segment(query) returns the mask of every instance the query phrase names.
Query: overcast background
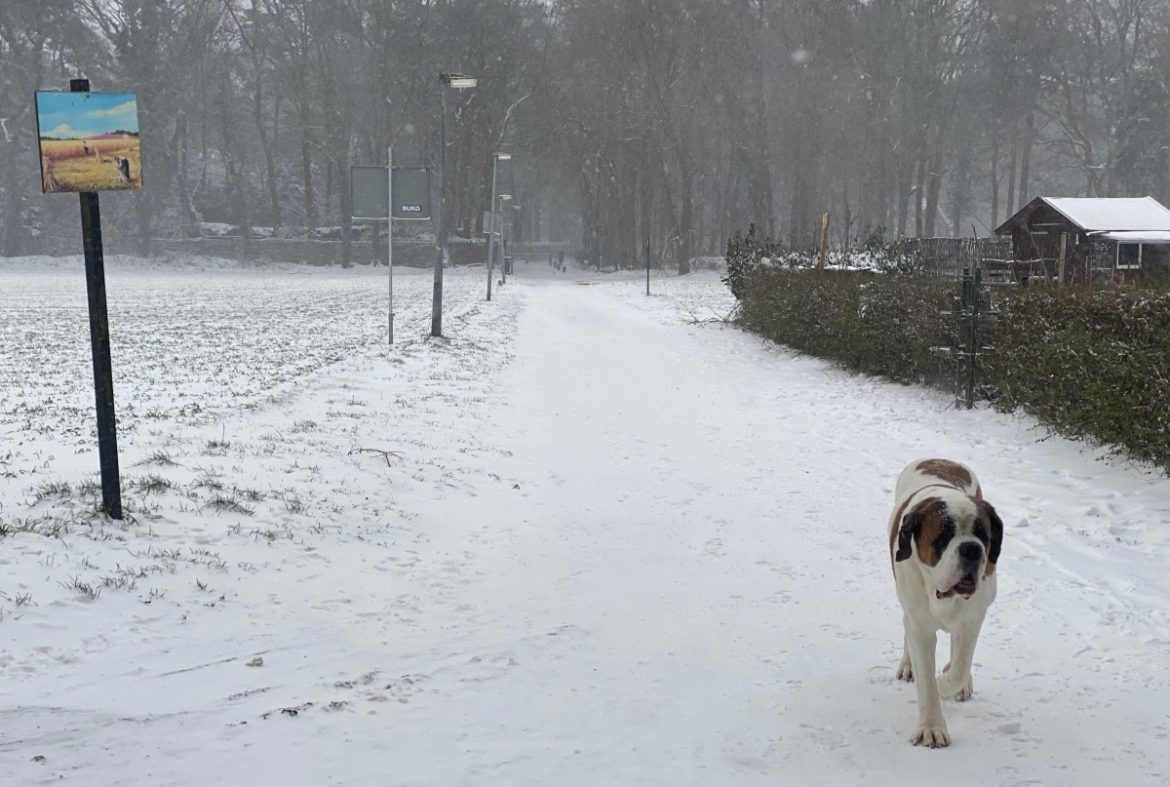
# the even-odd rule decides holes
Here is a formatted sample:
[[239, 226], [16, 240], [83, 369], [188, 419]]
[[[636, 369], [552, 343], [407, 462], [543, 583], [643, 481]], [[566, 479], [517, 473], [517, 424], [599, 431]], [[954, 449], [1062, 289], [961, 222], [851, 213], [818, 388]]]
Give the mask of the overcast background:
[[512, 150], [515, 170], [500, 173], [522, 207], [516, 239], [566, 241], [578, 255], [609, 265], [640, 258], [648, 235], [659, 260], [684, 268], [693, 256], [722, 253], [728, 236], [752, 223], [798, 245], [814, 242], [823, 212], [831, 212], [834, 244], [856, 243], [871, 229], [914, 236], [985, 235], [1032, 196], [1167, 196], [1167, 144], [1170, 133], [1170, 3], [1160, 0], [285, 0], [4, 0], [0, 16], [0, 255], [32, 254], [77, 231], [75, 199], [40, 196], [32, 91], [67, 88], [69, 77], [88, 76], [94, 90], [135, 92], [139, 99], [146, 191], [102, 198], [112, 250], [149, 252], [149, 238], [195, 236], [201, 221], [263, 226], [295, 238], [313, 226], [345, 224], [349, 165], [382, 163], [391, 141], [401, 164], [431, 162], [439, 144], [440, 71], [463, 71], [480, 79], [478, 89], [450, 95], [448, 213], [453, 231], [475, 237], [489, 197], [492, 150]]

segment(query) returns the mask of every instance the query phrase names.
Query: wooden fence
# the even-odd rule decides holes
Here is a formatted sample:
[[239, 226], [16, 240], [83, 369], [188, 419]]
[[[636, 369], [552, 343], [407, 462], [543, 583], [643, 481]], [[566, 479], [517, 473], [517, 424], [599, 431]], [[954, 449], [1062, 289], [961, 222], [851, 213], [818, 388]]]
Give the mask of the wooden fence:
[[957, 277], [962, 275], [964, 268], [972, 270], [1011, 264], [1013, 253], [1011, 238], [994, 237], [990, 238], [908, 238], [902, 241], [907, 251], [919, 257], [928, 276]]

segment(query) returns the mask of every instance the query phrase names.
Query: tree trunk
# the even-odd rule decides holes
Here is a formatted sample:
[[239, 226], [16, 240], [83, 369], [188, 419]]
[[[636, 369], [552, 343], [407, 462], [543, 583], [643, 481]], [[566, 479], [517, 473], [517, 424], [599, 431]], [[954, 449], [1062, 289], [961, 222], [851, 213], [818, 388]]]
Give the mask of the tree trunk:
[[1008, 179], [1008, 187], [1006, 215], [1011, 217], [1016, 211], [1016, 178], [1018, 159], [1018, 118], [1013, 118], [1011, 130]]
[[913, 165], [904, 159], [899, 162], [898, 171], [896, 176], [897, 184], [898, 214], [897, 219], [897, 236], [905, 237], [907, 230], [908, 221], [909, 201], [912, 195], [913, 171]]
[[304, 185], [304, 198], [305, 220], [310, 230], [318, 225], [318, 218], [314, 195], [312, 167], [308, 134], [307, 130], [302, 132], [301, 143], [301, 158], [302, 174]]
[[201, 234], [199, 227], [200, 216], [194, 206], [187, 176], [188, 161], [187, 156], [187, 137], [189, 126], [188, 118], [185, 112], [181, 112], [176, 120], [176, 131], [172, 139], [172, 148], [176, 163], [176, 184], [177, 194], [187, 227], [186, 231], [189, 237], [197, 237]]
[[[254, 78], [253, 103], [253, 122], [257, 130], [257, 134], [266, 167], [266, 184], [269, 197], [271, 215], [270, 219], [274, 228], [278, 228], [281, 224], [281, 215], [275, 156], [263, 116], [263, 84], [258, 72]], [[257, 64], [256, 71], [261, 68]]]
[[678, 274], [683, 275], [690, 273], [690, 261], [693, 256], [694, 240], [693, 191], [693, 177], [688, 169], [681, 172], [682, 180], [681, 210], [679, 220], [679, 231], [680, 239], [677, 256]]
[[936, 230], [936, 220], [939, 210], [939, 200], [943, 175], [942, 150], [941, 140], [935, 145], [935, 150], [931, 156], [929, 169], [926, 180], [925, 231], [926, 237], [938, 237]]
[[923, 212], [925, 197], [926, 173], [928, 165], [925, 135], [919, 138], [918, 153], [916, 158], [913, 196], [915, 227], [915, 236], [924, 237], [924, 216]]
[[1025, 125], [1023, 134], [1020, 164], [1018, 199], [1020, 206], [1026, 204], [1029, 199], [1030, 158], [1034, 140], [1034, 113], [1029, 109], [1025, 115]]
[[336, 161], [341, 213], [342, 245], [342, 268], [349, 268], [352, 264], [352, 216], [351, 197], [349, 185], [349, 165], [348, 154], [343, 153]]
[[4, 198], [0, 205], [0, 217], [4, 218], [2, 253], [6, 256], [19, 256], [22, 252], [22, 239], [24, 232], [23, 209], [24, 191], [17, 176], [18, 169], [17, 162], [18, 152], [21, 148], [21, 129], [10, 123], [9, 128], [12, 138], [4, 147], [6, 153], [4, 163], [4, 188], [0, 192]]
[[770, 151], [770, 137], [768, 129], [768, 104], [764, 81], [766, 61], [763, 56], [763, 44], [767, 36], [767, 19], [764, 13], [764, 0], [758, 0], [756, 9], [757, 15], [755, 27], [753, 67], [751, 74], [754, 97], [754, 136], [756, 164], [752, 170], [753, 215], [761, 227], [766, 227], [768, 237], [773, 237], [775, 232], [774, 200]]
[[991, 230], [996, 229], [999, 225], [999, 177], [998, 170], [999, 148], [999, 138], [998, 127], [993, 127], [990, 160], [991, 198]]

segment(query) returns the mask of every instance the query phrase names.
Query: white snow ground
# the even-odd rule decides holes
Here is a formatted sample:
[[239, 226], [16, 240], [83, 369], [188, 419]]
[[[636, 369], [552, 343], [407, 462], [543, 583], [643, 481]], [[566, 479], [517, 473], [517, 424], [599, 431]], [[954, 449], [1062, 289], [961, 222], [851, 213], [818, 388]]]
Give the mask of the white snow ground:
[[[177, 267], [112, 259], [108, 276], [125, 501], [132, 518], [124, 525], [96, 519], [91, 377], [81, 262], [0, 260], [0, 648], [0, 783], [115, 785], [907, 785], [1150, 785], [1170, 783], [1170, 481], [1156, 472], [1045, 434], [1024, 418], [953, 410], [946, 395], [849, 375], [704, 318], [726, 314], [733, 303], [714, 273], [655, 279], [650, 299], [639, 274], [603, 277], [523, 265], [490, 305], [482, 302], [483, 269], [448, 271], [446, 340], [427, 342], [430, 272], [404, 272], [397, 279], [399, 345], [385, 350], [385, 270], [243, 269], [197, 260]], [[997, 600], [976, 653], [975, 699], [944, 706], [954, 745], [935, 751], [911, 747], [914, 689], [893, 679], [902, 637], [884, 533], [896, 474], [908, 460], [927, 453], [969, 461], [1007, 524]]]

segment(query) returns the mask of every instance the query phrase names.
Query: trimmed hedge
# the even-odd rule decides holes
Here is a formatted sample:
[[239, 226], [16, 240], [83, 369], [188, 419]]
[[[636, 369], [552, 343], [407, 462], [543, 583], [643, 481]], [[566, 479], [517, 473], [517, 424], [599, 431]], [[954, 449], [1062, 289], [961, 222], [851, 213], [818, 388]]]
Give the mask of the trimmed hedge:
[[995, 392], [995, 406], [1005, 410], [1020, 408], [1067, 436], [1090, 439], [1122, 447], [1132, 455], [1170, 470], [1170, 293], [1163, 288], [1021, 290], [1004, 299], [993, 338], [995, 351], [987, 355], [986, 375]]
[[[998, 317], [983, 326], [984, 343], [993, 349], [982, 356], [978, 392], [1001, 410], [1022, 409], [1063, 435], [1110, 444], [1170, 471], [1170, 292], [1163, 288], [1087, 289], [1083, 288], [996, 290]], [[952, 353], [958, 342], [959, 283], [953, 280], [923, 279], [849, 271], [789, 270], [760, 265], [746, 271], [739, 319], [746, 328], [799, 351], [838, 362], [846, 368], [907, 383], [922, 383], [953, 391], [960, 371]]]
[[958, 291], [954, 283], [850, 271], [784, 270], [759, 266], [749, 271], [739, 318], [745, 327], [768, 338], [802, 352], [836, 361], [850, 369], [910, 383], [948, 384], [952, 380], [951, 363], [945, 350], [956, 343], [955, 320], [942, 312], [955, 309]]

